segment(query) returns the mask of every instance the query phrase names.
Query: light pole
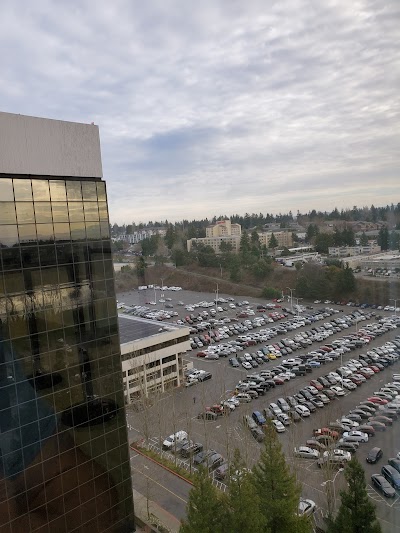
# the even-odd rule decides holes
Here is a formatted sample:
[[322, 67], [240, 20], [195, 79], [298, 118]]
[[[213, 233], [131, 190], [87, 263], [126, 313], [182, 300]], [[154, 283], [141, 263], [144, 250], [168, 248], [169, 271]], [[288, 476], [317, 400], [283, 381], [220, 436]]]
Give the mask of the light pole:
[[298, 305], [299, 300], [301, 300], [304, 298], [295, 298], [296, 302], [296, 314], [297, 312], [296, 316], [299, 316], [300, 314], [299, 307], [299, 303]]
[[218, 292], [219, 288], [217, 283], [216, 285], [215, 296], [215, 301], [216, 313], [218, 313]]
[[395, 299], [391, 298], [390, 300], [389, 298], [389, 301], [393, 301], [395, 305], [395, 318], [397, 315], [397, 302], [400, 301], [400, 299]]
[[[328, 516], [332, 516], [333, 512], [336, 508], [336, 494], [335, 481], [339, 473], [340, 473], [345, 469], [343, 468], [339, 468], [339, 469], [336, 473], [333, 479], [329, 479], [320, 484], [322, 485], [320, 486], [324, 487], [328, 484], [332, 484], [333, 488], [333, 501], [332, 503], [331, 500], [330, 488], [328, 489], [327, 489], [328, 511]], [[333, 507], [332, 508], [332, 504], [333, 502]], [[330, 485], [327, 486], [330, 487]]]
[[291, 310], [293, 314], [293, 292], [297, 289], [291, 289], [293, 288], [286, 287], [290, 292], [291, 306]]

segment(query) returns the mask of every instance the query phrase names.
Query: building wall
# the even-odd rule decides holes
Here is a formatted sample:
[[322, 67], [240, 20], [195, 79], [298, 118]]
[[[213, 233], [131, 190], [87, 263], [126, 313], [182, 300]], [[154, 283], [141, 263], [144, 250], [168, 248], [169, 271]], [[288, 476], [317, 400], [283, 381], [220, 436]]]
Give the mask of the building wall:
[[79, 124], [75, 123], [0, 112], [0, 134], [1, 173], [6, 173], [18, 175], [57, 176], [88, 178], [102, 178], [102, 167], [98, 126], [91, 124]]
[[[85, 137], [77, 137], [84, 144], [77, 149], [76, 166], [70, 162], [74, 159], [73, 125], [67, 124], [65, 136], [60, 140], [62, 125], [54, 130], [54, 122], [37, 119], [40, 127], [34, 128], [30, 119], [16, 116], [16, 124], [3, 116], [0, 125], [1, 152], [5, 148], [4, 138], [10, 134], [17, 147], [11, 144], [11, 152], [16, 156], [24, 143], [32, 149], [38, 143], [38, 154], [45, 158], [44, 140], [49, 139], [49, 150], [56, 148], [53, 133], [62, 144], [57, 157], [49, 155], [50, 164], [37, 161], [37, 155], [22, 151], [21, 161], [0, 157], [0, 444], [1, 453], [0, 477], [7, 481], [9, 498], [17, 489], [24, 504], [20, 507], [13, 500], [8, 508], [9, 514], [2, 516], [4, 530], [11, 531], [10, 521], [14, 520], [12, 531], [31, 531], [31, 518], [45, 531], [134, 531], [130, 462], [127, 438], [114, 281], [105, 182], [86, 176], [81, 179], [53, 175], [74, 168], [78, 172], [80, 154], [85, 152]], [[6, 174], [11, 169], [53, 172], [51, 178]], [[97, 161], [84, 168], [101, 171], [100, 153]], [[32, 516], [29, 511], [34, 508], [32, 499], [44, 503]], [[57, 161], [65, 150], [68, 162]], [[88, 142], [89, 157], [93, 140], [91, 136]], [[69, 478], [61, 473], [67, 469], [71, 472]], [[2, 504], [2, 511], [7, 504], [7, 498]]]
[[125, 399], [126, 403], [130, 404], [143, 395], [147, 396], [156, 391], [163, 392], [168, 388], [180, 386], [182, 380], [183, 370], [182, 358], [185, 352], [190, 349], [189, 328], [178, 328], [172, 330], [121, 345], [123, 379]]
[[237, 253], [240, 249], [240, 236], [232, 236], [225, 237], [216, 237], [194, 238], [187, 241], [187, 249], [189, 253], [192, 248], [194, 243], [200, 243], [206, 246], [211, 246], [214, 250], [216, 254], [221, 253], [220, 248], [222, 242], [231, 244], [232, 248], [232, 252]]
[[268, 247], [268, 245], [273, 233], [278, 243], [278, 247], [288, 247], [288, 248], [293, 246], [293, 240], [291, 232], [285, 232], [279, 231], [277, 232], [271, 232], [259, 233], [260, 244]]
[[238, 224], [232, 224], [230, 220], [223, 220], [218, 222], [214, 225], [206, 227], [206, 238], [222, 237], [233, 236], [241, 236], [241, 226]]
[[381, 247], [375, 244], [371, 244], [366, 246], [354, 246], [328, 247], [328, 254], [333, 257], [347, 257], [360, 255], [367, 254], [376, 254], [381, 251]]

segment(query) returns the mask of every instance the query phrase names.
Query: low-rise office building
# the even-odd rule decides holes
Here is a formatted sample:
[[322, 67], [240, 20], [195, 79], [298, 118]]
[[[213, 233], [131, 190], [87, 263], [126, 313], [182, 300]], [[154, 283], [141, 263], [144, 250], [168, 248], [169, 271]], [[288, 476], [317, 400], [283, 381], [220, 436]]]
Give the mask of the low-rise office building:
[[376, 254], [381, 252], [381, 247], [376, 244], [371, 243], [365, 246], [347, 246], [329, 247], [328, 252], [329, 256], [334, 257], [348, 257], [361, 255], [365, 255]]
[[166, 325], [146, 319], [120, 314], [118, 318], [121, 344], [122, 371], [125, 400], [128, 405], [143, 396], [148, 396], [156, 392], [163, 392], [170, 388], [179, 387], [182, 382], [184, 369], [183, 356], [190, 348], [189, 337], [190, 333], [189, 328], [184, 326]]

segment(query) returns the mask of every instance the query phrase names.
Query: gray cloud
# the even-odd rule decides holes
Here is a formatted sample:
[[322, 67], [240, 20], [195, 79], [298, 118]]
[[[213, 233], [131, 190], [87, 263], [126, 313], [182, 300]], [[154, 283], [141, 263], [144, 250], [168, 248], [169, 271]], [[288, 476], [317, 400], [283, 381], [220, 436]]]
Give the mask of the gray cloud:
[[95, 2], [73, 1], [66, 3], [44, 0], [34, 2], [5, 0], [2, 5], [0, 98], [5, 111], [100, 124], [104, 173], [108, 186], [111, 221], [123, 222], [204, 217], [222, 213], [305, 211], [313, 208], [328, 209], [397, 201], [400, 190], [399, 169], [400, 6], [396, 0], [325, 1], [312, 3], [306, 0], [230, 2], [207, 0], [198, 5], [180, 0]]

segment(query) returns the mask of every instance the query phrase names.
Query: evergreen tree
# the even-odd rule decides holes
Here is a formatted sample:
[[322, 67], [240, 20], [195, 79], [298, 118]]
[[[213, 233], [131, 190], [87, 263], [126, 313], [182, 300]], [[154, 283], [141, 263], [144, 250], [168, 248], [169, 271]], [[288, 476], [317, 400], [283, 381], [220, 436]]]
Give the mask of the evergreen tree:
[[360, 245], [363, 246], [368, 246], [368, 238], [364, 231], [360, 237]]
[[357, 459], [353, 457], [346, 467], [345, 473], [345, 477], [348, 484], [348, 491], [340, 491], [341, 499], [341, 505], [335, 519], [329, 521], [328, 533], [381, 533], [381, 528], [375, 513], [375, 508], [368, 496], [366, 489], [366, 485], [364, 471], [361, 465]]
[[263, 518], [259, 511], [259, 498], [254, 486], [250, 480], [252, 474], [245, 469], [245, 465], [240, 455], [239, 450], [235, 449], [234, 455], [229, 474], [229, 489], [225, 499], [226, 518], [224, 521], [226, 524], [226, 532], [233, 533], [243, 533], [248, 531], [252, 533], [266, 533], [267, 531]]
[[212, 483], [212, 481], [206, 469], [200, 468], [199, 472], [197, 473], [193, 487], [189, 494], [189, 498], [187, 506], [187, 519], [182, 521], [180, 529], [180, 533], [225, 533], [227, 530], [224, 518], [227, 514], [223, 503], [217, 490]]
[[275, 233], [272, 233], [268, 244], [268, 248], [273, 249], [277, 248], [278, 246], [278, 242], [274, 234]]
[[389, 234], [388, 229], [385, 225], [385, 227], [380, 229], [378, 236], [377, 241], [383, 251], [387, 251], [389, 248]]
[[311, 532], [311, 525], [306, 517], [299, 517], [297, 513], [301, 490], [300, 486], [286, 463], [283, 451], [275, 430], [270, 422], [265, 429], [266, 436], [264, 449], [258, 462], [253, 469], [253, 474], [251, 478], [259, 498], [259, 510], [265, 521], [266, 528], [272, 533], [300, 533]]
[[139, 256], [139, 257], [136, 264], [136, 269], [137, 275], [140, 281], [144, 284], [147, 265], [143, 256]]

